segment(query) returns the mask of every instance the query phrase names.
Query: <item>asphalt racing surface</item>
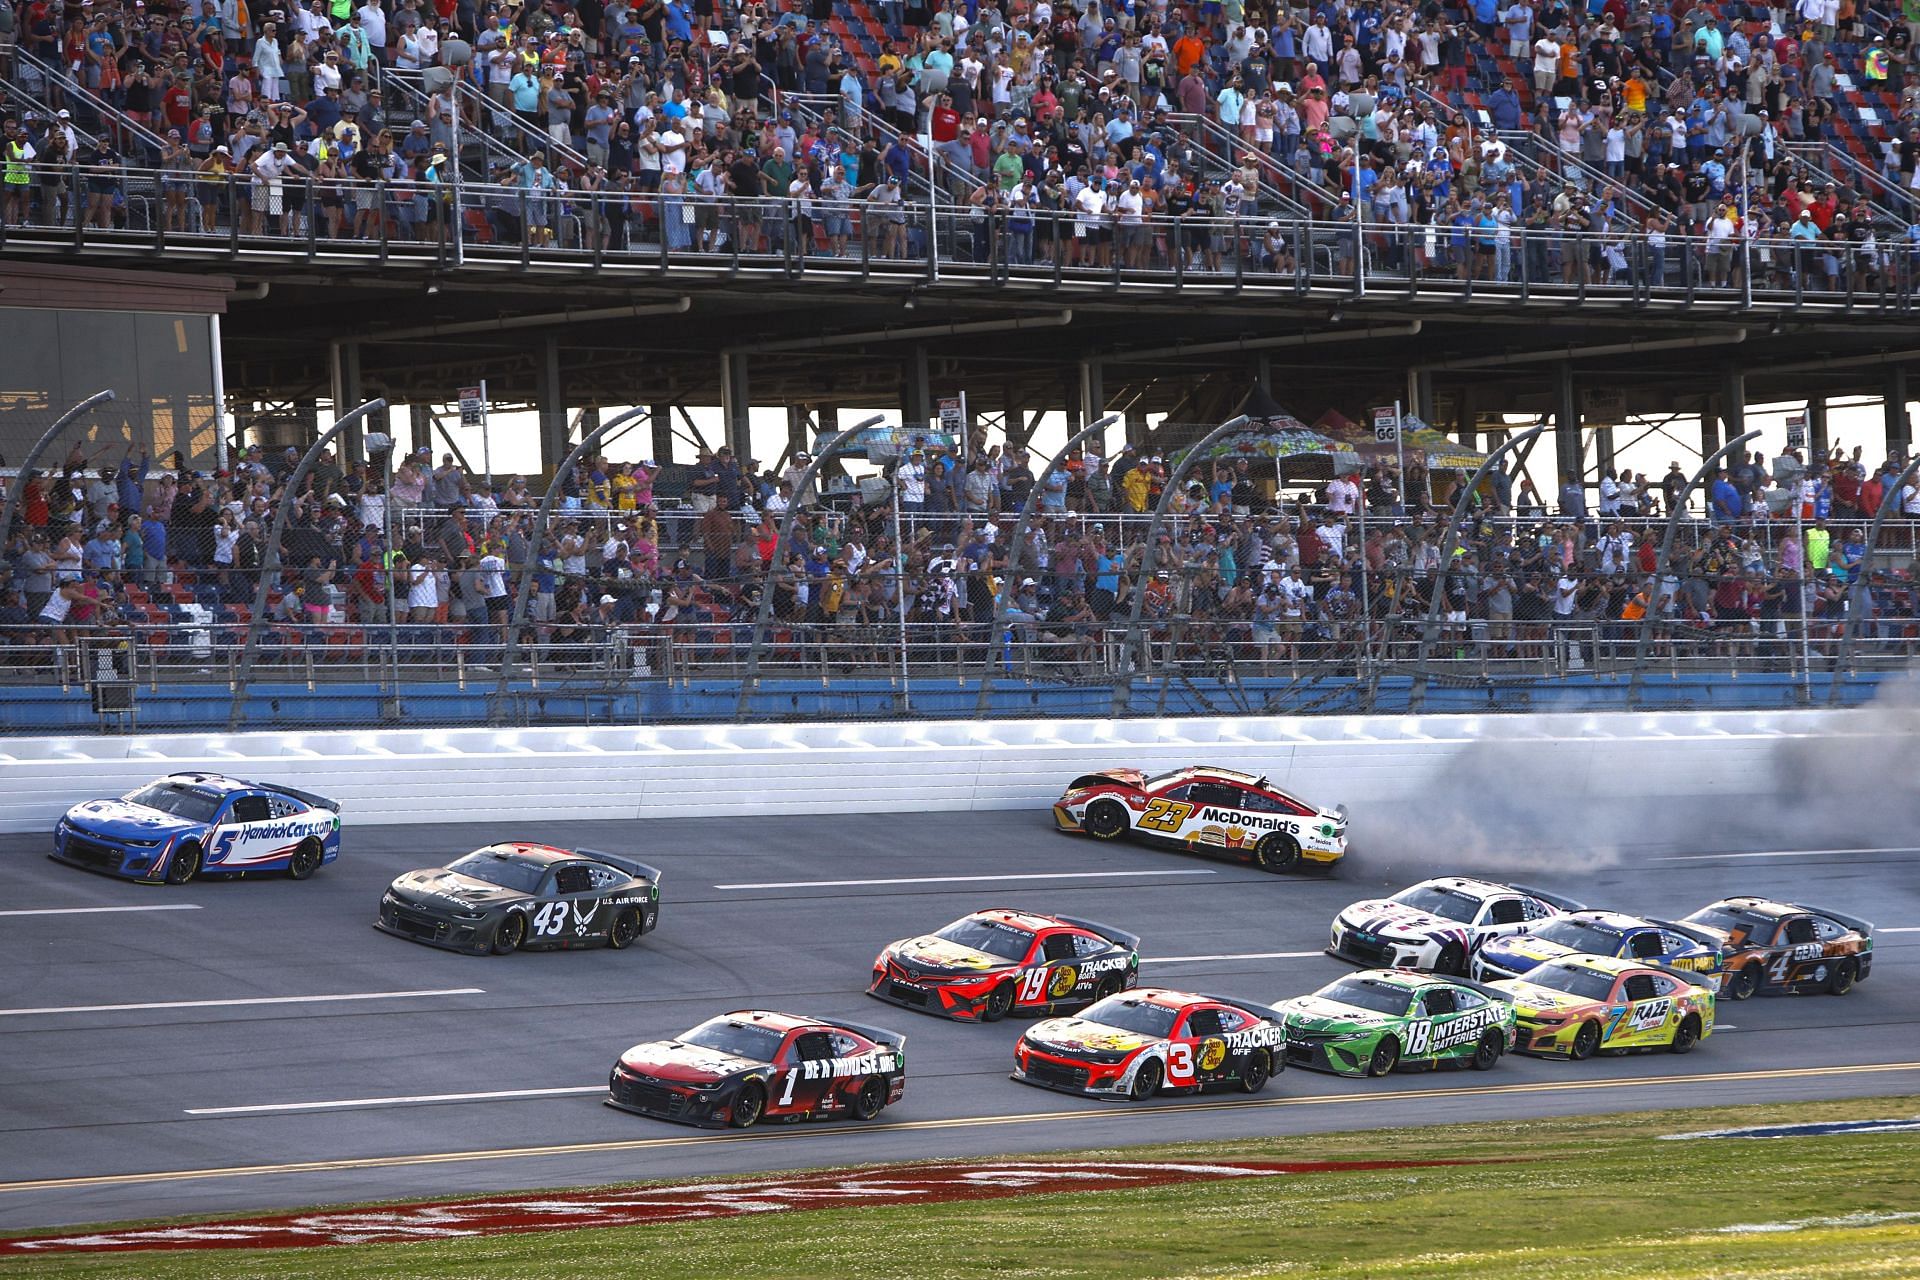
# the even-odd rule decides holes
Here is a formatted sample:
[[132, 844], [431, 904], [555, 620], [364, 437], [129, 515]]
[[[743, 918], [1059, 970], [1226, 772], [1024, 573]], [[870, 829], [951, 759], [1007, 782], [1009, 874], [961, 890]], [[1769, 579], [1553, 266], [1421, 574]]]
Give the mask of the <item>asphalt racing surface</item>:
[[[1920, 849], [1709, 852], [1649, 848], [1609, 866], [1575, 848], [1528, 857], [1509, 877], [1624, 910], [1677, 917], [1729, 893], [1764, 892], [1860, 915], [1881, 926], [1872, 978], [1850, 995], [1762, 999], [1720, 1006], [1720, 1030], [1688, 1057], [1654, 1054], [1569, 1063], [1506, 1058], [1496, 1070], [1349, 1080], [1292, 1068], [1259, 1095], [1115, 1105], [1041, 1091], [1008, 1080], [1019, 1023], [958, 1025], [870, 1000], [863, 991], [877, 949], [978, 908], [1002, 905], [1085, 916], [1142, 934], [1143, 982], [1270, 1001], [1309, 991], [1349, 969], [1320, 951], [1338, 908], [1430, 874], [1477, 871], [1437, 853], [1396, 860], [1358, 848], [1337, 878], [1269, 876], [1232, 864], [1055, 834], [1045, 812], [535, 824], [513, 831], [473, 826], [354, 828], [348, 814], [341, 859], [304, 884], [278, 879], [159, 888], [119, 882], [49, 862], [41, 837], [0, 837], [0, 1229], [825, 1165], [1727, 1103], [1920, 1091]], [[743, 1006], [837, 1015], [899, 1028], [909, 1035], [907, 1096], [873, 1123], [780, 1124], [743, 1133], [706, 1133], [603, 1107], [607, 1070], [623, 1048]], [[630, 852], [663, 869], [661, 927], [631, 950], [478, 958], [439, 952], [371, 929], [376, 903], [391, 877], [505, 837]], [[1310, 1137], [1285, 1152], [1311, 1158]]]

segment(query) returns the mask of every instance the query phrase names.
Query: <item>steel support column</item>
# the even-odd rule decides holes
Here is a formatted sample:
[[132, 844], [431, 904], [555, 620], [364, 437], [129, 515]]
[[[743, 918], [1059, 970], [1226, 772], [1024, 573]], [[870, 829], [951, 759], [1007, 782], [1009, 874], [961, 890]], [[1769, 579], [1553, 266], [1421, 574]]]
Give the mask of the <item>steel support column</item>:
[[1584, 447], [1581, 435], [1581, 422], [1575, 383], [1571, 363], [1562, 361], [1555, 368], [1555, 414], [1554, 429], [1557, 465], [1562, 485], [1571, 480], [1585, 485]]
[[410, 444], [409, 455], [417, 453], [422, 448], [427, 449], [430, 458], [435, 449], [433, 436], [434, 422], [430, 406], [423, 403], [415, 403], [408, 406], [409, 412], [409, 432]]
[[1912, 444], [1911, 424], [1908, 410], [1909, 394], [1907, 371], [1904, 365], [1895, 364], [1887, 369], [1884, 398], [1884, 411], [1887, 451], [1889, 456], [1904, 457]]
[[537, 405], [539, 420], [540, 462], [543, 470], [557, 468], [568, 451], [568, 425], [564, 388], [561, 378], [560, 344], [557, 335], [548, 335], [542, 339], [541, 360], [537, 373]]
[[751, 395], [748, 356], [738, 351], [724, 351], [720, 354], [723, 428], [724, 442], [732, 448], [735, 458], [743, 463], [751, 454], [751, 428], [750, 423]]
[[[1737, 368], [1730, 367], [1723, 372], [1719, 411], [1722, 425], [1723, 438], [1730, 440], [1748, 434], [1745, 423], [1746, 393], [1744, 372]], [[1744, 457], [1739, 457], [1734, 462], [1745, 462]]]
[[911, 429], [925, 429], [933, 415], [928, 350], [924, 343], [913, 343], [910, 348], [902, 369], [902, 425]]
[[1819, 396], [1809, 398], [1807, 409], [1809, 453], [1809, 461], [1824, 458], [1830, 450], [1829, 416], [1826, 398]]
[[671, 404], [654, 404], [649, 413], [652, 448], [652, 460], [662, 466], [673, 460], [675, 449]]
[[[1080, 425], [1089, 425], [1100, 419], [1105, 412], [1104, 372], [1102, 362], [1097, 360], [1083, 360], [1079, 366], [1079, 381]], [[1097, 450], [1105, 457], [1107, 451], [1105, 445], [1104, 430], [1091, 437]]]

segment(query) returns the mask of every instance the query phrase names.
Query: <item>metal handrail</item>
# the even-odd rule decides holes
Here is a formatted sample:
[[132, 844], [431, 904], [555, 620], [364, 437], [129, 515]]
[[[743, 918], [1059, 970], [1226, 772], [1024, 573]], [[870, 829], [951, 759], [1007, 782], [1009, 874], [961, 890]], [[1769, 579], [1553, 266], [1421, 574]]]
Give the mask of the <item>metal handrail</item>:
[[58, 81], [61, 93], [86, 105], [103, 125], [109, 122], [120, 131], [138, 138], [157, 156], [166, 144], [164, 139], [150, 128], [134, 120], [120, 109], [91, 91], [76, 80], [62, 76], [26, 50], [16, 46], [14, 53], [16, 67], [23, 64], [36, 72], [44, 82]]
[[[1291, 217], [1311, 221], [1317, 216], [1312, 206], [1269, 182], [1266, 175], [1282, 176], [1298, 190], [1309, 192], [1309, 200], [1317, 200], [1323, 205], [1330, 203], [1322, 190], [1281, 160], [1248, 146], [1209, 116], [1186, 113], [1169, 113], [1168, 120], [1191, 140], [1193, 131], [1226, 149], [1194, 143], [1205, 154], [1229, 169], [1241, 168], [1237, 153], [1243, 152], [1255, 158], [1257, 171], [1261, 174], [1257, 195], [1263, 204], [1269, 202]], [[1263, 209], [1262, 216], [1271, 216]]]
[[[945, 207], [962, 208], [968, 202], [957, 193], [964, 191], [968, 197], [986, 184], [986, 179], [961, 169], [937, 150], [928, 151], [917, 138], [907, 137], [877, 112], [862, 111], [862, 125], [889, 144], [902, 138], [920, 161], [909, 168], [909, 189], [930, 194], [935, 203]], [[816, 125], [825, 125], [825, 113], [830, 109], [837, 116], [832, 128], [844, 137], [858, 141], [858, 135], [837, 119], [842, 103], [837, 95], [790, 93], [781, 96], [781, 102]], [[930, 154], [937, 181], [929, 180], [925, 161]], [[874, 180], [875, 175], [861, 174], [862, 186]]]

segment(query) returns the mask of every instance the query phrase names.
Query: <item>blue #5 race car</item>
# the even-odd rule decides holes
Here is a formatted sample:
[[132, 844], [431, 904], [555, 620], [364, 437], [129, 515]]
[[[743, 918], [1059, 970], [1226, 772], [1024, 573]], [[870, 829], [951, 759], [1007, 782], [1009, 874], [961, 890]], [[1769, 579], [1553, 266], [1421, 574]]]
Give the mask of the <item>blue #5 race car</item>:
[[205, 773], [180, 773], [163, 778], [120, 799], [88, 801], [70, 808], [54, 830], [54, 860], [139, 881], [184, 884], [197, 877], [283, 871], [301, 881], [338, 856], [340, 843], [339, 803], [284, 786], [258, 784]]

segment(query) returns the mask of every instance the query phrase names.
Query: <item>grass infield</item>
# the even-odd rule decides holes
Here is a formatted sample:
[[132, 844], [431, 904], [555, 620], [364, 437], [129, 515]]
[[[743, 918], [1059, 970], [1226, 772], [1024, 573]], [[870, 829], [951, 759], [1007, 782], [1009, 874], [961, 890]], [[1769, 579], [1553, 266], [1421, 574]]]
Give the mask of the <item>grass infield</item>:
[[1304, 1161], [1528, 1158], [1524, 1163], [1302, 1175], [917, 1206], [798, 1211], [676, 1223], [437, 1242], [261, 1251], [222, 1250], [33, 1258], [0, 1262], [0, 1278], [187, 1280], [431, 1277], [604, 1280], [608, 1277], [845, 1277], [869, 1280], [1186, 1277], [1502, 1277], [1659, 1277], [1664, 1280], [1920, 1277], [1920, 1146], [1911, 1132], [1753, 1140], [1657, 1142], [1655, 1135], [1731, 1127], [1920, 1116], [1920, 1096], [1770, 1104], [1062, 1153], [1063, 1158]]

